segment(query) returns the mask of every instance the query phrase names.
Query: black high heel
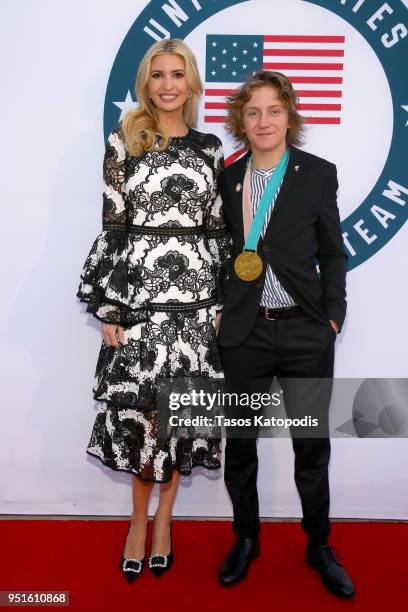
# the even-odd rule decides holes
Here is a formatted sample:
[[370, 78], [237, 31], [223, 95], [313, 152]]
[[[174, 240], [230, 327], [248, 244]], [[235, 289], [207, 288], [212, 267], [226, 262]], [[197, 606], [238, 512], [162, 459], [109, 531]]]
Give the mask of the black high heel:
[[[168, 555], [160, 554], [156, 554], [149, 557], [149, 567], [152, 573], [157, 577], [162, 576], [165, 572], [169, 570], [174, 561], [174, 556], [172, 542], [172, 523], [170, 523], [170, 551]], [[154, 527], [154, 519], [153, 521], [153, 529]]]
[[123, 551], [122, 556], [120, 563], [120, 568], [123, 575], [128, 583], [133, 583], [142, 573], [144, 569], [145, 565], [145, 557], [141, 560], [132, 558], [125, 558]]

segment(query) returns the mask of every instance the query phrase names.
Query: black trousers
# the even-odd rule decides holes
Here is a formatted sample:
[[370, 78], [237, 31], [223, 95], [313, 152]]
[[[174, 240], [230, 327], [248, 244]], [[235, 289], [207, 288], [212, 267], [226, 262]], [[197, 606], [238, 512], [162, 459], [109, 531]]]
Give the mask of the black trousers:
[[[328, 474], [328, 467], [330, 455], [330, 440], [328, 434], [328, 411], [331, 393], [331, 380], [333, 375], [334, 349], [336, 335], [329, 322], [325, 325], [305, 314], [295, 319], [270, 321], [258, 316], [250, 335], [242, 345], [234, 347], [220, 347], [222, 363], [225, 375], [226, 389], [230, 392], [241, 392], [245, 389], [264, 391], [269, 387], [276, 375], [283, 389], [286, 413], [289, 418], [313, 412], [316, 399], [316, 389], [319, 396], [319, 414], [327, 419], [326, 434], [322, 437], [303, 437], [291, 431], [295, 459], [294, 475], [303, 510], [302, 526], [311, 541], [316, 544], [325, 543], [330, 532], [329, 511], [330, 500]], [[257, 484], [258, 459], [257, 452], [257, 432], [251, 437], [236, 437], [236, 433], [229, 435], [227, 430], [225, 458], [225, 482], [232, 502], [234, 515], [233, 530], [235, 534], [255, 538], [260, 530]], [[324, 379], [326, 383], [323, 388], [316, 386], [316, 379]], [[240, 407], [235, 407], [237, 416], [242, 416]], [[293, 387], [289, 384], [291, 379], [297, 379]]]

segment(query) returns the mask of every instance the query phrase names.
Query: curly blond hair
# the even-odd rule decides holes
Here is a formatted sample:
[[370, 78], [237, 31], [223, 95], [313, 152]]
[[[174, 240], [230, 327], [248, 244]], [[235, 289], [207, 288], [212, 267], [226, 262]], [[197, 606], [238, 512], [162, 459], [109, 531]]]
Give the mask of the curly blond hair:
[[252, 75], [238, 90], [238, 91], [227, 98], [228, 106], [228, 114], [226, 118], [226, 127], [228, 132], [238, 141], [244, 144], [247, 149], [249, 145], [244, 129], [242, 113], [243, 107], [251, 98], [254, 91], [265, 86], [269, 86], [276, 89], [279, 97], [288, 111], [288, 117], [291, 128], [288, 128], [286, 137], [287, 145], [301, 145], [303, 141], [303, 133], [305, 120], [298, 112], [296, 107], [297, 101], [296, 94], [290, 81], [283, 73], [261, 70]]

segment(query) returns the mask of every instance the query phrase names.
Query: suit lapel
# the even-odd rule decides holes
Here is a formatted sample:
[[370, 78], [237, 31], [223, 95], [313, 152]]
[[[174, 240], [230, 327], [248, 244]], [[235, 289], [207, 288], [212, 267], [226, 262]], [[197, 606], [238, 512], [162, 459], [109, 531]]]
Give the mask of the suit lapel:
[[232, 194], [233, 192], [234, 212], [239, 222], [239, 225], [242, 242], [244, 242], [243, 215], [242, 207], [243, 195], [243, 185], [247, 162], [250, 154], [249, 152], [231, 166], [231, 177], [230, 175]]
[[[303, 169], [301, 160], [302, 152], [297, 148], [289, 146], [290, 154], [288, 165], [282, 185], [274, 205], [264, 238], [260, 237], [258, 245], [258, 250], [260, 250], [265, 242], [268, 241], [269, 235], [272, 230], [275, 217], [280, 210], [284, 211], [285, 203], [291, 196], [291, 192], [301, 178]], [[249, 152], [230, 167], [231, 171], [230, 177], [234, 206], [234, 213], [238, 219], [242, 243], [244, 244], [243, 212], [242, 211], [243, 185], [247, 161], [250, 154]]]
[[262, 246], [267, 241], [272, 230], [276, 215], [280, 211], [284, 212], [285, 207], [285, 203], [291, 196], [292, 191], [302, 176], [302, 164], [300, 160], [301, 156], [301, 152], [297, 148], [290, 146], [289, 149], [290, 153], [288, 165], [282, 184], [281, 188], [275, 202], [263, 240], [261, 236], [259, 242], [259, 246]]

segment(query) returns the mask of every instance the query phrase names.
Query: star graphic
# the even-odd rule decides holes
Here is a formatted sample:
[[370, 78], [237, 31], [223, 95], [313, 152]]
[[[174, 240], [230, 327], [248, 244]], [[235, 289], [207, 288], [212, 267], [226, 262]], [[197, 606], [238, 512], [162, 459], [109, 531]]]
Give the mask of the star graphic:
[[257, 48], [258, 47], [258, 43], [256, 42], [254, 42], [253, 45], [253, 47]]
[[[408, 112], [408, 106], [406, 105], [402, 105], [404, 106], [401, 106], [404, 110]], [[408, 119], [407, 122], [405, 125], [406, 128], [408, 125]]]
[[222, 68], [224, 69], [228, 66], [226, 64], [222, 64]]
[[216, 61], [216, 57], [214, 56], [211, 58], [214, 63]]
[[133, 101], [130, 91], [128, 89], [127, 94], [125, 100], [121, 102], [113, 102], [114, 105], [118, 107], [121, 111], [121, 112], [119, 119], [120, 122], [123, 119], [127, 112], [138, 107], [138, 103]]
[[236, 62], [237, 60], [238, 59], [234, 56], [232, 59], [233, 62]]
[[257, 59], [257, 57], [253, 57], [253, 61], [256, 62], [257, 62], [258, 57]]
[[213, 77], [214, 76], [216, 75], [216, 71], [213, 70], [211, 73]]
[[246, 69], [247, 67], [246, 63], [245, 65], [244, 63], [242, 66], [243, 69]]
[[222, 52], [224, 55], [227, 54], [227, 50], [225, 49], [223, 49]]
[[237, 72], [236, 71], [232, 71], [232, 76], [236, 76]]
[[237, 42], [233, 42], [232, 45], [233, 43], [233, 47], [237, 47]]
[[212, 46], [215, 47], [217, 46], [217, 42], [213, 41], [215, 42], [212, 42]]
[[248, 53], [247, 49], [244, 49], [243, 52], [244, 56], [245, 55]]

